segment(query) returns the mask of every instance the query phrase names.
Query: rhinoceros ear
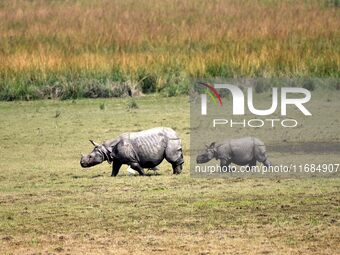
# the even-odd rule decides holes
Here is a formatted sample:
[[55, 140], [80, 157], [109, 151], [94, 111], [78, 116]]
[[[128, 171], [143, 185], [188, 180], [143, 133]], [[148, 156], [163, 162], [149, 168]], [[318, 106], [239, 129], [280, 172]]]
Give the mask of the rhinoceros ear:
[[208, 147], [210, 148], [214, 148], [215, 146], [215, 142], [211, 143], [212, 144]]
[[89, 140], [94, 146], [97, 146], [100, 145], [92, 140]]

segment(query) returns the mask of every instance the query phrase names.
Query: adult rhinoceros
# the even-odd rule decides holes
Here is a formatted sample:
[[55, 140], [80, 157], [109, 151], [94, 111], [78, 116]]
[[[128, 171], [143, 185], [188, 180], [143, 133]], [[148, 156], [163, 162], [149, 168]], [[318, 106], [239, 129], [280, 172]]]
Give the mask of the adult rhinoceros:
[[220, 160], [221, 167], [227, 167], [229, 170], [229, 166], [232, 162], [238, 165], [249, 165], [249, 167], [255, 166], [257, 161], [262, 162], [268, 168], [271, 164], [267, 157], [265, 146], [263, 142], [257, 138], [253, 137], [243, 137], [245, 138], [227, 140], [217, 144], [214, 142], [206, 148], [205, 152], [197, 156], [196, 161], [198, 163], [205, 163], [209, 161], [214, 158]]
[[141, 175], [145, 175], [143, 168], [154, 168], [162, 162], [164, 158], [172, 165], [173, 173], [176, 174], [180, 174], [182, 170], [182, 166], [184, 162], [182, 151], [181, 140], [173, 129], [165, 127], [159, 127], [137, 132], [124, 133], [115, 139], [106, 141], [102, 144], [98, 144], [90, 140], [94, 147], [93, 151], [88, 155], [81, 157], [80, 164], [83, 168], [87, 168], [102, 163], [104, 160], [111, 164], [112, 162], [112, 177], [117, 175], [122, 164], [127, 164]]

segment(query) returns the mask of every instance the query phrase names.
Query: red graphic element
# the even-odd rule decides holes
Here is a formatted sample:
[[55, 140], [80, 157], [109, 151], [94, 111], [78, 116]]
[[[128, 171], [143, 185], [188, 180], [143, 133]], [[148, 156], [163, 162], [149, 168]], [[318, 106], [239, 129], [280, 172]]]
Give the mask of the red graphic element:
[[215, 95], [219, 101], [219, 103], [222, 107], [222, 104], [223, 106], [221, 98], [219, 94], [215, 88], [211, 85], [207, 83], [199, 82], [198, 83], [210, 89]]

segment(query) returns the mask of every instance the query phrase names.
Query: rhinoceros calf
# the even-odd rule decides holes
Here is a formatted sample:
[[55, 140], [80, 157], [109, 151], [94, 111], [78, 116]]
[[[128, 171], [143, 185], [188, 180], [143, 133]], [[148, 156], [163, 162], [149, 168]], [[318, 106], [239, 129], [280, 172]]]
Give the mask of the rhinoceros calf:
[[257, 161], [262, 162], [265, 166], [269, 167], [271, 164], [267, 158], [265, 146], [263, 142], [257, 138], [251, 137], [246, 137], [244, 138], [227, 140], [221, 143], [217, 144], [214, 142], [206, 148], [205, 152], [197, 156], [196, 161], [198, 163], [205, 163], [209, 161], [214, 158], [221, 161], [220, 162], [221, 167], [226, 167], [229, 169], [230, 164], [233, 163], [239, 165], [249, 165], [249, 167], [255, 166]]
[[165, 127], [159, 127], [137, 132], [124, 133], [115, 139], [106, 141], [102, 144], [98, 144], [90, 140], [94, 147], [93, 151], [88, 155], [82, 155], [80, 162], [80, 165], [84, 168], [90, 167], [106, 161], [111, 164], [112, 162], [112, 176], [116, 176], [118, 173], [122, 164], [127, 164], [141, 175], [145, 175], [143, 168], [154, 168], [162, 162], [164, 158], [172, 165], [173, 173], [177, 174], [181, 173], [183, 163], [184, 163], [182, 151], [181, 140], [173, 129]]

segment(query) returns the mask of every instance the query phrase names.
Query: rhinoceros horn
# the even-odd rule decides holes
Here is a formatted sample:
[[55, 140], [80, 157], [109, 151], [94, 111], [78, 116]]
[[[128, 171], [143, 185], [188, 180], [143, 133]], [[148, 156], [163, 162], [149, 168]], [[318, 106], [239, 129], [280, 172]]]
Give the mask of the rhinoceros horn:
[[100, 145], [92, 140], [89, 140], [94, 146], [97, 146]]

